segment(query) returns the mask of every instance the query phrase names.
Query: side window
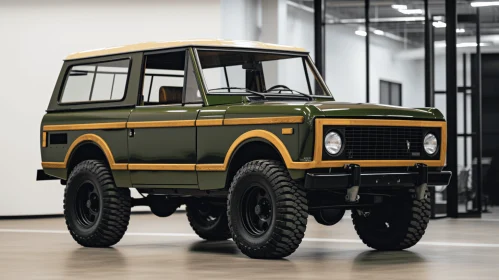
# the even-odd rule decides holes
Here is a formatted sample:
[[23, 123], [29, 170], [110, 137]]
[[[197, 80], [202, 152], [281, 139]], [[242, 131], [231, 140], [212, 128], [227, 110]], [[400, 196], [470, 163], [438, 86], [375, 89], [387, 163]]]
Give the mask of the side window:
[[[145, 73], [143, 79], [143, 88], [141, 105], [157, 105], [172, 104], [193, 103], [195, 100], [190, 92], [194, 91], [196, 95], [202, 96], [199, 93], [196, 80], [190, 59], [187, 68], [185, 62], [187, 52], [185, 50], [181, 51], [160, 54], [150, 55], [146, 56], [146, 62]], [[184, 88], [185, 86], [187, 99], [184, 102]]]
[[122, 100], [125, 94], [128, 75], [129, 73], [130, 60], [129, 59], [115, 61], [91, 64], [77, 65], [71, 67], [67, 76], [60, 101], [62, 103], [85, 102]]

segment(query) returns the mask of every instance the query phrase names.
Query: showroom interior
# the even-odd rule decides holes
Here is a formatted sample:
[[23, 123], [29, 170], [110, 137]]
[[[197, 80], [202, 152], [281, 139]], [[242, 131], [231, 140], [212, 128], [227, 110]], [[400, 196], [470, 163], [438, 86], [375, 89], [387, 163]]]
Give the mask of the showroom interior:
[[[499, 58], [499, 1], [479, 0], [167, 0], [120, 1], [5, 0], [0, 2], [0, 29], [3, 39], [0, 49], [3, 54], [0, 76], [7, 101], [0, 113], [4, 130], [1, 151], [5, 159], [2, 165], [3, 190], [0, 199], [0, 264], [2, 279], [142, 278], [211, 279], [226, 277], [237, 279], [308, 279], [368, 277], [374, 279], [498, 279], [499, 271], [496, 264], [499, 259], [499, 149]], [[365, 103], [414, 108], [436, 107], [447, 121], [447, 156], [444, 170], [453, 173], [448, 186], [428, 186], [432, 216], [425, 235], [417, 245], [406, 250], [377, 252], [365, 246], [356, 234], [348, 211], [336, 225], [325, 228], [309, 215], [305, 237], [294, 255], [278, 260], [252, 259], [242, 254], [232, 240], [220, 241], [203, 241], [191, 229], [183, 206], [168, 218], [155, 217], [147, 206], [134, 206], [127, 232], [119, 243], [110, 248], [84, 248], [74, 242], [67, 230], [63, 214], [64, 180], [36, 181], [36, 171], [42, 168], [40, 153], [40, 127], [65, 58], [76, 52], [147, 42], [181, 41], [194, 39], [214, 39], [256, 41], [306, 49], [337, 102]], [[132, 198], [141, 198], [141, 194], [132, 188]]]

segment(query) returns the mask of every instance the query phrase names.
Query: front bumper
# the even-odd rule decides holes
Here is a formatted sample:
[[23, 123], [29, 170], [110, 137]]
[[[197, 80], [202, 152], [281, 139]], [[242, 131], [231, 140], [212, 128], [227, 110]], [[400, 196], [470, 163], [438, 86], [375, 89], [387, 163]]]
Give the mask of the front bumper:
[[429, 186], [445, 186], [449, 184], [452, 175], [450, 171], [428, 171], [426, 165], [415, 165], [414, 171], [409, 172], [377, 173], [362, 173], [360, 166], [356, 165], [349, 165], [345, 167], [345, 173], [310, 173], [306, 174], [304, 188], [308, 190], [344, 190], [354, 186], [362, 187], [404, 187], [408, 188], [415, 187], [425, 184]]

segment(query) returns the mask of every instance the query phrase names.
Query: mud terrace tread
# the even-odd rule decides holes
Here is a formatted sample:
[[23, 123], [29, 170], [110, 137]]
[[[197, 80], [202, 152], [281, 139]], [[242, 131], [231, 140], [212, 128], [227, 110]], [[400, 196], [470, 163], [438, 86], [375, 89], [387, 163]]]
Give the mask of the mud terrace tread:
[[[118, 188], [115, 184], [111, 173], [108, 167], [104, 162], [96, 160], [87, 160], [78, 164], [73, 170], [70, 175], [65, 189], [64, 202], [64, 215], [66, 219], [66, 225], [74, 240], [81, 245], [85, 247], [108, 247], [114, 245], [119, 242], [126, 232], [129, 223], [131, 208], [131, 203], [130, 190], [127, 188]], [[67, 196], [68, 188], [72, 187], [72, 181], [75, 175], [85, 171], [91, 172], [95, 176], [100, 183], [100, 188], [102, 192], [103, 206], [100, 222], [94, 232], [87, 236], [79, 235], [72, 227], [68, 220], [68, 213]]]
[[395, 211], [403, 211], [408, 214], [402, 216], [408, 220], [400, 221], [407, 226], [401, 227], [397, 233], [398, 238], [394, 238], [380, 242], [369, 238], [370, 233], [367, 227], [362, 225], [362, 217], [358, 215], [356, 211], [352, 211], [352, 220], [356, 231], [363, 243], [372, 248], [378, 250], [388, 251], [399, 250], [403, 250], [411, 247], [418, 243], [424, 234], [430, 219], [431, 213], [431, 205], [429, 197], [429, 192], [427, 191], [425, 199], [421, 200], [414, 199], [414, 195], [409, 196], [410, 201], [406, 201], [404, 209], [398, 209]]
[[[307, 224], [308, 208], [306, 194], [291, 178], [287, 170], [281, 162], [269, 160], [255, 160], [246, 164], [236, 173], [230, 187], [228, 197], [228, 208], [227, 215], [229, 218], [229, 227], [231, 230], [233, 239], [241, 251], [246, 255], [253, 258], [273, 259], [286, 257], [293, 253], [298, 247], [303, 239]], [[249, 173], [259, 173], [268, 179], [276, 195], [276, 208], [277, 212], [275, 221], [276, 225], [271, 238], [264, 244], [255, 244], [251, 245], [246, 242], [234, 230], [230, 217], [237, 213], [231, 213], [231, 203], [233, 194], [238, 182], [242, 176]]]
[[195, 217], [197, 210], [194, 206], [190, 205], [186, 205], [186, 213], [190, 226], [199, 237], [208, 241], [222, 241], [231, 238], [230, 228], [229, 230], [228, 223], [226, 213], [223, 213], [222, 217], [218, 218], [220, 219], [214, 227], [208, 230], [201, 227], [197, 222]]

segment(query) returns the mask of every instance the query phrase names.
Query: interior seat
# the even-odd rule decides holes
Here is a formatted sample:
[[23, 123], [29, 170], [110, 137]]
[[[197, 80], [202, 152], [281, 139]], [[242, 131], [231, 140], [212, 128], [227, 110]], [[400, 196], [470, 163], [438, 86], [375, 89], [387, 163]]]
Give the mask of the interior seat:
[[182, 98], [183, 88], [181, 87], [161, 86], [159, 92], [159, 103], [162, 104], [178, 104], [182, 103]]

